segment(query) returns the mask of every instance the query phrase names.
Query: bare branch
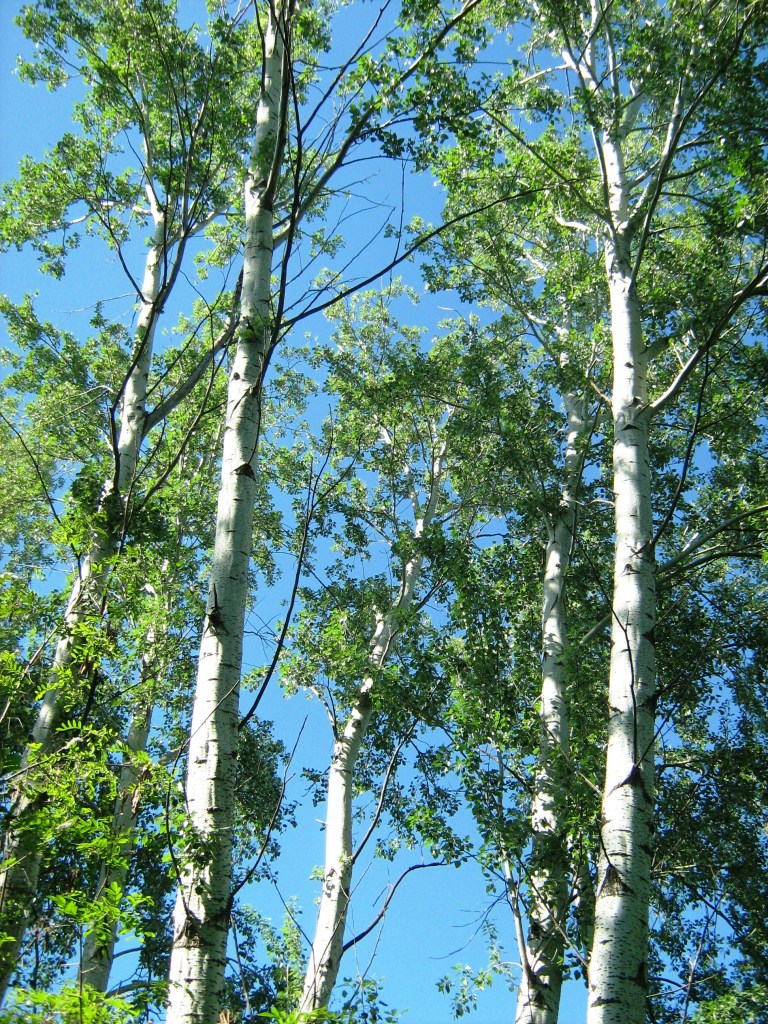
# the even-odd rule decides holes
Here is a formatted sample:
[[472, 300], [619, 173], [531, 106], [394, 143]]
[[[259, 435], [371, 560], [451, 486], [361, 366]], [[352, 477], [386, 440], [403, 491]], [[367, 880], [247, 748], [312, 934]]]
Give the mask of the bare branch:
[[384, 917], [391, 901], [397, 889], [406, 876], [414, 871], [425, 868], [446, 866], [446, 862], [441, 862], [437, 861], [412, 865], [404, 871], [390, 888], [389, 892], [380, 911], [368, 927], [344, 944], [342, 948], [342, 954], [362, 940], [377, 926]]

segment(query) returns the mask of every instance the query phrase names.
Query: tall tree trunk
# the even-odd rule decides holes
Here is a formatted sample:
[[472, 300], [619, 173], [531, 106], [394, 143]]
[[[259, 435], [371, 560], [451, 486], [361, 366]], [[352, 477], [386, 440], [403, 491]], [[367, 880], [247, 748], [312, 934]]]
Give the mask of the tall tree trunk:
[[0, 874], [0, 936], [7, 936], [0, 946], [0, 1005], [5, 996], [18, 959], [21, 944], [33, 912], [42, 856], [34, 819], [45, 800], [46, 761], [55, 752], [57, 729], [67, 708], [65, 699], [71, 690], [71, 665], [80, 627], [89, 618], [99, 618], [102, 613], [103, 592], [110, 559], [123, 526], [144, 430], [147, 387], [167, 243], [164, 216], [157, 210], [153, 239], [146, 260], [132, 362], [121, 402], [120, 432], [115, 449], [115, 475], [103, 485], [98, 514], [104, 524], [97, 527], [70, 594], [64, 618], [62, 635], [57, 644], [46, 691], [32, 732], [32, 744], [24, 751], [16, 794], [3, 844], [3, 868]]
[[656, 608], [646, 366], [639, 305], [632, 273], [631, 236], [627, 215], [628, 186], [619, 142], [604, 137], [602, 147], [612, 220], [606, 244], [606, 265], [610, 297], [614, 368], [612, 404], [614, 429], [613, 484], [615, 503], [615, 553], [606, 773], [602, 807], [601, 854], [598, 871], [593, 948], [590, 963], [589, 1024], [644, 1024], [646, 1017], [648, 922], [654, 789], [654, 714], [656, 695], [654, 632]]
[[[423, 556], [418, 551], [403, 567], [400, 587], [392, 606], [385, 615], [378, 614], [371, 646], [370, 662], [372, 673], [361, 685], [342, 732], [335, 741], [327, 788], [326, 847], [323, 886], [313, 942], [298, 1011], [307, 1013], [328, 1004], [336, 982], [343, 952], [344, 934], [350, 899], [354, 863], [352, 841], [352, 809], [356, 763], [372, 717], [372, 691], [375, 684], [375, 674], [385, 666], [401, 622], [412, 605], [423, 564]], [[441, 445], [435, 456], [429, 473], [430, 487], [428, 499], [422, 509], [412, 495], [415, 517], [413, 537], [417, 542], [434, 519], [441, 493], [444, 470], [445, 445]]]
[[587, 426], [584, 399], [571, 392], [564, 395], [568, 419], [568, 433], [563, 486], [554, 522], [548, 524], [549, 534], [546, 552], [542, 615], [542, 675], [539, 752], [531, 810], [533, 841], [529, 882], [528, 931], [525, 950], [521, 952], [523, 973], [518, 992], [516, 1024], [556, 1024], [559, 1011], [569, 891], [569, 859], [567, 845], [567, 824], [562, 819], [562, 799], [566, 777], [562, 755], [569, 751], [569, 719], [565, 657], [567, 647], [566, 578], [569, 569], [577, 516], [576, 498], [583, 465], [583, 444]]
[[[325, 864], [321, 897], [312, 948], [309, 958], [299, 1010], [305, 1012], [327, 1005], [336, 982], [341, 961], [345, 928], [350, 898], [353, 869], [352, 808], [356, 762], [371, 721], [374, 678], [373, 673], [360, 686], [356, 700], [341, 733], [335, 741], [329, 772], [327, 795]], [[395, 609], [405, 610], [410, 603], [410, 596], [401, 590], [401, 596], [387, 615], [378, 617], [371, 654], [372, 673], [384, 667], [395, 632]], [[415, 585], [419, 570], [415, 559], [408, 567]]]
[[282, 155], [282, 104], [288, 84], [286, 70], [287, 50], [285, 36], [293, 7], [269, 4], [263, 39], [262, 88], [257, 111], [257, 125], [245, 187], [245, 242], [241, 307], [236, 346], [229, 382], [212, 568], [199, 659], [188, 754], [186, 797], [190, 834], [185, 838], [192, 852], [182, 860], [174, 917], [174, 931], [169, 978], [167, 1024], [216, 1024], [223, 1009], [224, 972], [232, 887], [232, 831], [234, 823], [234, 772], [238, 740], [239, 690], [256, 484], [255, 470], [259, 429], [261, 381], [272, 339], [270, 304], [273, 245], [273, 202]]

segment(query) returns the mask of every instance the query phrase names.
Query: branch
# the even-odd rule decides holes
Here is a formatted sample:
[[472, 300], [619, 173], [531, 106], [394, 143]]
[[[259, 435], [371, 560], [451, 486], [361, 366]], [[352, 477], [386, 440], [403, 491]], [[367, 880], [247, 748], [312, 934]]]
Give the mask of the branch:
[[[685, 546], [681, 552], [659, 567], [657, 574], [660, 578], [668, 574], [678, 565], [715, 537], [743, 521], [750, 518], [768, 513], [768, 502], [733, 515], [722, 523], [703, 534], [696, 534], [689, 544]], [[724, 552], [720, 557], [725, 557], [729, 552]]]
[[219, 337], [205, 354], [201, 358], [196, 366], [180, 386], [160, 403], [146, 416], [142, 436], [143, 440], [156, 425], [166, 419], [192, 391], [202, 378], [213, 359], [231, 343], [237, 326], [237, 322], [233, 312], [239, 303], [242, 286], [242, 272], [241, 270], [236, 286], [232, 302], [232, 308], [226, 325]]
[[342, 956], [349, 949], [366, 937], [379, 923], [384, 917], [395, 892], [400, 884], [408, 874], [419, 869], [442, 866], [446, 866], [446, 862], [440, 861], [412, 865], [405, 870], [391, 887], [380, 912], [376, 916], [369, 926], [353, 938], [345, 943], [342, 948]]
[[388, 763], [382, 783], [376, 809], [366, 832], [358, 844], [351, 857], [351, 863], [355, 863], [377, 826], [381, 816], [388, 787], [397, 765], [397, 761], [404, 745], [409, 742], [416, 725], [415, 720], [404, 737], [398, 743]]
[[[350, 150], [363, 136], [368, 127], [373, 114], [377, 111], [381, 97], [377, 95], [366, 107], [359, 117], [350, 128], [345, 139], [331, 161], [322, 172], [307, 195], [302, 201], [299, 210], [299, 219], [303, 218], [327, 184], [330, 179], [341, 166]], [[397, 92], [419, 69], [426, 60], [433, 55], [449, 33], [476, 7], [484, 0], [466, 0], [460, 10], [450, 19], [443, 26], [423, 52], [406, 68], [392, 85], [392, 92]], [[275, 244], [282, 240], [281, 235], [275, 238]]]
[[337, 487], [344, 481], [351, 471], [353, 464], [348, 465], [331, 485], [318, 495], [318, 486], [323, 473], [328, 464], [331, 455], [330, 450], [318, 475], [314, 485], [310, 484], [307, 500], [307, 508], [294, 581], [287, 610], [272, 660], [254, 701], [248, 711], [241, 719], [237, 729], [243, 728], [254, 715], [273, 675], [284, 646], [298, 592], [301, 575], [303, 570], [310, 525], [318, 508]]
[[[145, 507], [154, 495], [161, 489], [183, 457], [189, 442], [196, 434], [198, 426], [208, 409], [208, 403], [219, 367], [215, 367], [212, 372], [205, 394], [184, 436], [166, 467], [148, 489], [144, 495], [139, 508]], [[126, 512], [124, 516], [124, 525], [127, 520], [127, 513], [133, 488], [133, 482], [130, 491], [126, 498]]]
[[[764, 503], [734, 515], [717, 526], [703, 534], [696, 534], [689, 544], [684, 547], [682, 551], [657, 568], [657, 579], [662, 580], [673, 572], [679, 564], [688, 558], [710, 541], [744, 520], [768, 513], [768, 503]], [[571, 645], [576, 648], [586, 645], [604, 630], [611, 621], [611, 613], [608, 612], [578, 641]], [[747, 556], [746, 551], [718, 550], [696, 562], [692, 566], [704, 565], [721, 558]]]
[[733, 295], [727, 307], [703, 344], [699, 346], [686, 363], [670, 386], [654, 401], [648, 406], [651, 416], [665, 409], [678, 395], [698, 364], [719, 339], [741, 307], [751, 298], [768, 295], [768, 263], [763, 263], [749, 283]]
[[671, 521], [684, 489], [692, 459], [694, 447], [699, 431], [705, 391], [710, 373], [709, 348], [705, 354], [705, 366], [698, 397], [693, 426], [687, 443], [685, 455], [677, 486], [670, 505], [651, 542], [651, 549], [655, 548], [660, 538]]
[[238, 729], [242, 729], [254, 715], [273, 675], [284, 647], [288, 629], [290, 625], [301, 578], [308, 539], [310, 525], [316, 506], [311, 504], [313, 490], [310, 488], [302, 537], [290, 599], [281, 630], [271, 662], [255, 698], [248, 711], [240, 720], [238, 724]]
[[[632, 282], [636, 281], [645, 248], [650, 231], [650, 223], [657, 204], [668, 172], [678, 148], [678, 144], [683, 132], [701, 103], [724, 74], [737, 55], [742, 40], [751, 19], [748, 15], [737, 33], [734, 48], [709, 79], [701, 87], [684, 113], [682, 109], [684, 77], [680, 79], [668, 127], [664, 148], [656, 169], [649, 180], [630, 220], [630, 226], [636, 225], [641, 217], [644, 204], [652, 197], [649, 208], [644, 218], [642, 234], [639, 242], [632, 274]], [[694, 45], [691, 51], [688, 72], [698, 53], [698, 47]]]
[[[639, 221], [647, 202], [648, 207], [644, 217], [643, 229], [638, 245], [631, 278], [632, 282], [636, 280], [649, 235], [652, 218], [660, 198], [667, 173], [675, 156], [679, 139], [685, 124], [682, 108], [683, 96], [683, 80], [678, 84], [663, 149], [655, 170], [651, 175], [642, 194], [635, 207], [635, 213], [629, 217], [629, 227], [630, 233]], [[690, 116], [695, 108], [693, 104], [686, 115]]]
[[252, 878], [265, 853], [279, 814], [287, 787], [288, 779], [287, 775], [295, 755], [300, 740], [307, 721], [306, 716], [300, 728], [284, 769], [280, 790], [275, 808], [264, 836], [260, 849], [254, 862], [240, 881], [233, 886], [228, 902], [228, 914], [231, 914], [235, 898], [239, 892]]
[[487, 108], [483, 107], [482, 111], [555, 176], [558, 181], [569, 188], [587, 210], [601, 223], [606, 223], [606, 217], [599, 209], [592, 204], [585, 194], [578, 186], [579, 179], [565, 175], [557, 165], [542, 155], [534, 144], [527, 140], [525, 136], [506, 121]]
[[540, 186], [525, 189], [517, 193], [496, 198], [490, 202], [474, 209], [459, 214], [440, 225], [423, 233], [404, 251], [368, 277], [339, 291], [334, 297], [316, 305], [307, 307], [295, 316], [285, 321], [283, 326], [286, 331], [305, 319], [334, 305], [338, 302], [373, 283], [393, 269], [410, 258], [422, 247], [448, 229], [470, 218], [501, 205], [506, 205], [517, 199], [538, 194], [549, 190], [549, 186]]
[[26, 443], [21, 433], [11, 421], [0, 410], [0, 418], [8, 428], [16, 437], [32, 464], [52, 514], [60, 527], [62, 525], [61, 520], [55, 508], [54, 500], [49, 491], [40, 466], [38, 461]]

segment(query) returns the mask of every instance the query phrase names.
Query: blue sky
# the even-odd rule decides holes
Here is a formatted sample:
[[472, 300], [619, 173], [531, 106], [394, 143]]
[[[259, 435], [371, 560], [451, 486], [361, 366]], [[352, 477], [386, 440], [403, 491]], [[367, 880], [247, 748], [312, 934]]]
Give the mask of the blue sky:
[[[383, 981], [382, 995], [389, 1005], [408, 1012], [404, 1019], [412, 1024], [446, 1024], [453, 1019], [448, 1000], [437, 992], [436, 981], [457, 964], [485, 967], [486, 953], [478, 928], [489, 901], [480, 869], [471, 864], [461, 868], [439, 868], [414, 873], [399, 890], [384, 925], [345, 959], [342, 976], [366, 970]], [[0, 32], [0, 132], [5, 144], [0, 149], [0, 179], [13, 175], [23, 154], [39, 157], [70, 126], [69, 117], [74, 89], [63, 89], [54, 94], [19, 83], [14, 73], [15, 55], [24, 42], [10, 21], [19, 6], [9, 1], [2, 5]], [[34, 257], [10, 252], [0, 262], [0, 287], [17, 300], [26, 291], [41, 290], [41, 310], [76, 334], [89, 319], [82, 310], [104, 294], [116, 297], [112, 310], [130, 321], [133, 299], [114, 259], [104, 257], [103, 249], [95, 265], [91, 249], [75, 255], [62, 285], [45, 280], [37, 272]], [[308, 806], [300, 814], [300, 827], [284, 834], [279, 865], [281, 895], [297, 896], [304, 910], [303, 927], [311, 933], [318, 885], [308, 877], [323, 858], [322, 807]], [[286, 744], [291, 747], [307, 715], [297, 754], [297, 763], [327, 764], [332, 738], [327, 719], [318, 705], [301, 696], [286, 701], [274, 684], [263, 706], [263, 715], [274, 720]], [[374, 864], [364, 876], [354, 902], [352, 928], [366, 927], [385, 886], [405, 866], [420, 859], [417, 851], [393, 865]], [[476, 1019], [484, 1024], [500, 1024], [514, 1017], [514, 998], [500, 981], [479, 997]], [[429, 179], [408, 182], [409, 213], [435, 219], [439, 213], [439, 194]], [[279, 925], [282, 913], [279, 893], [264, 882], [248, 895], [255, 906]], [[457, 300], [453, 296], [427, 297], [417, 310], [430, 332]], [[584, 1017], [584, 987], [579, 982], [569, 986], [561, 1013], [562, 1024], [573, 1024]], [[398, 170], [377, 168], [378, 199], [399, 202], [401, 182]], [[502, 908], [494, 915], [510, 956], [515, 956], [511, 915]], [[301, 328], [327, 335], [328, 324], [317, 315]], [[262, 651], [249, 650], [245, 659], [253, 665], [263, 661]], [[366, 24], [372, 8], [364, 6], [361, 15]], [[367, 259], [381, 258], [376, 246]], [[421, 281], [415, 275], [413, 285], [420, 289]], [[0, 342], [6, 343], [4, 330], [0, 329]], [[61, 585], [62, 579], [49, 581], [51, 586]], [[351, 27], [355, 17], [346, 14]]]

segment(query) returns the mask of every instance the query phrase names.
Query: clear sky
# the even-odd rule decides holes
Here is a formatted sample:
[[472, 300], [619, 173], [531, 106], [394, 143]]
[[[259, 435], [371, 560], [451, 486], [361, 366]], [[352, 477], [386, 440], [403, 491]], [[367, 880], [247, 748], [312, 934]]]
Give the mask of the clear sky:
[[[408, 1011], [405, 1020], [415, 1024], [447, 1024], [452, 1018], [448, 999], [437, 992], [436, 981], [458, 963], [480, 968], [486, 965], [486, 953], [479, 929], [489, 901], [480, 869], [470, 863], [460, 869], [442, 868], [416, 872], [404, 882], [391, 907], [385, 925], [349, 955], [342, 968], [342, 976], [368, 970], [383, 981], [382, 995], [389, 1006]], [[23, 154], [39, 157], [70, 126], [69, 113], [75, 89], [64, 89], [54, 94], [19, 83], [14, 73], [15, 55], [24, 42], [11, 21], [19, 6], [12, 0], [2, 0], [0, 14], [0, 180], [13, 175]], [[106, 293], [113, 295], [120, 314], [129, 317], [133, 300], [115, 262], [102, 255], [95, 266], [91, 251], [75, 258], [62, 286], [40, 278], [33, 257], [10, 252], [0, 262], [1, 289], [18, 300], [24, 292], [40, 289], [44, 313], [76, 332], [86, 320], [78, 312]], [[307, 807], [300, 813], [300, 827], [284, 834], [279, 869], [280, 895], [297, 896], [304, 911], [302, 926], [311, 934], [318, 883], [309, 881], [310, 872], [323, 859], [322, 807]], [[331, 743], [330, 727], [320, 707], [300, 696], [286, 702], [274, 684], [263, 707], [263, 716], [274, 719], [286, 744], [291, 747], [307, 715], [297, 754], [297, 763], [327, 764]], [[392, 865], [378, 863], [364, 875], [354, 901], [352, 928], [365, 928], [386, 884], [410, 863], [418, 862], [420, 855], [417, 850]], [[499, 980], [490, 991], [479, 995], [476, 1019], [484, 1024], [500, 1024], [514, 1019], [514, 997]], [[248, 895], [255, 906], [279, 924], [282, 914], [280, 896], [275, 888], [263, 882]], [[585, 1001], [582, 983], [568, 985], [561, 1015], [562, 1024], [573, 1024], [583, 1018]], [[437, 211], [432, 183], [426, 179], [410, 186], [417, 203], [409, 212], [435, 218]], [[445, 312], [437, 307], [457, 305], [455, 296], [426, 300], [419, 309], [431, 331]], [[510, 957], [515, 958], [511, 913], [502, 906], [493, 915]], [[399, 196], [401, 182], [397, 171], [389, 178], [379, 169], [379, 195]], [[328, 324], [319, 316], [302, 327], [320, 333], [328, 331]], [[252, 663], [261, 663], [263, 653], [251, 650], [245, 656]], [[364, 6], [360, 15], [367, 25], [372, 7]], [[6, 343], [5, 329], [0, 327], [0, 343]], [[413, 286], [422, 288], [417, 275]]]

